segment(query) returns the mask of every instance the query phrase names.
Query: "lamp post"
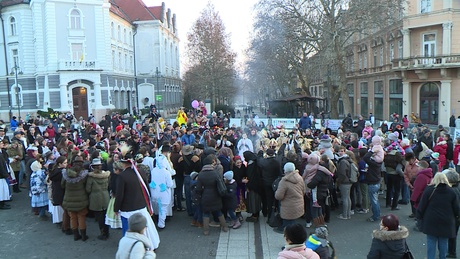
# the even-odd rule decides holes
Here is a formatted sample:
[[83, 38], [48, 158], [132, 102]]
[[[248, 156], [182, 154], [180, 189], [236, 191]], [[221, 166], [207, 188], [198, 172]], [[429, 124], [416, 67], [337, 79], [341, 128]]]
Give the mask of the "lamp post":
[[[158, 101], [158, 105], [157, 109], [159, 112], [160, 108], [159, 102], [157, 99], [157, 94], [155, 93], [159, 92], [159, 79], [161, 76], [161, 72], [160, 72], [158, 67], [156, 67], [156, 70], [155, 74], [157, 81], [157, 86], [154, 90], [154, 93], [155, 97], [154, 95], [155, 104], [157, 104], [157, 100]], [[158, 91], [157, 89], [158, 87]]]
[[[19, 121], [21, 117], [21, 110], [20, 105], [21, 107], [21, 102], [20, 89], [18, 85], [18, 69], [21, 69], [17, 66], [17, 62], [15, 60], [14, 65], [15, 66], [11, 69], [14, 69], [15, 81], [15, 88], [16, 100], [18, 108], [18, 117]], [[12, 74], [13, 72], [9, 73]]]

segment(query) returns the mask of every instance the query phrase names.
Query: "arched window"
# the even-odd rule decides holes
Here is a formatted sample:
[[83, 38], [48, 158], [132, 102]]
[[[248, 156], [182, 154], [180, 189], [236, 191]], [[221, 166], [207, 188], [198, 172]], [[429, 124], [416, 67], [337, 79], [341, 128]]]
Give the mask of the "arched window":
[[122, 26], [118, 25], [118, 41], [121, 41], [121, 27]]
[[124, 37], [123, 41], [126, 45], [127, 41], [127, 32], [125, 27], [123, 34], [123, 39]]
[[114, 39], [115, 37], [114, 26], [114, 22], [112, 22], [111, 25], [111, 38]]
[[133, 44], [133, 40], [132, 33], [130, 30], [129, 35], [129, 42], [131, 46]]
[[17, 32], [16, 21], [15, 17], [10, 17], [10, 35], [17, 35]]
[[70, 14], [70, 28], [73, 29], [81, 29], [81, 16], [80, 12], [76, 9], [73, 9]]
[[12, 108], [18, 107], [18, 106], [22, 107], [23, 105], [23, 98], [22, 89], [21, 85], [18, 85], [14, 84], [11, 88], [10, 92], [11, 96], [11, 100]]

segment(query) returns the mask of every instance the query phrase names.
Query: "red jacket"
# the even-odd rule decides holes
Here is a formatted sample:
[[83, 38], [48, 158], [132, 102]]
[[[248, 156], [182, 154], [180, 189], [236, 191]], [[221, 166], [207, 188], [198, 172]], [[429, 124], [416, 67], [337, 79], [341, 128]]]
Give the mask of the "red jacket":
[[442, 171], [444, 166], [447, 162], [446, 156], [447, 150], [447, 146], [446, 141], [442, 141], [440, 142], [434, 146], [433, 151], [439, 153], [439, 160], [438, 171]]
[[457, 165], [459, 161], [458, 158], [458, 156], [460, 152], [460, 144], [456, 144], [454, 147], [453, 154], [453, 161], [454, 165]]
[[433, 176], [431, 168], [425, 168], [427, 169], [423, 169], [418, 172], [414, 183], [414, 187], [410, 200], [414, 202], [414, 207], [417, 208], [424, 190], [429, 183], [430, 183]]

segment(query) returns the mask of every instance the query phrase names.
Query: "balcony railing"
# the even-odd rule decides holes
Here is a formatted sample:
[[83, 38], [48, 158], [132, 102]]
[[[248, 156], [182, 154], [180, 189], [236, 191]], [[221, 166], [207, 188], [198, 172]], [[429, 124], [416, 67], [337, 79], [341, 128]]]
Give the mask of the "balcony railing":
[[100, 70], [100, 69], [97, 62], [95, 61], [74, 61], [62, 60], [64, 61], [59, 61], [58, 66], [58, 70]]
[[460, 55], [455, 55], [444, 56], [424, 57], [409, 57], [411, 58], [393, 60], [393, 70], [410, 69], [420, 69], [437, 68], [441, 68], [456, 67], [460, 66]]
[[390, 64], [386, 64], [386, 65], [368, 68], [361, 69], [353, 71], [347, 71], [347, 77], [351, 77], [370, 74], [386, 72], [391, 71], [392, 67], [392, 65]]

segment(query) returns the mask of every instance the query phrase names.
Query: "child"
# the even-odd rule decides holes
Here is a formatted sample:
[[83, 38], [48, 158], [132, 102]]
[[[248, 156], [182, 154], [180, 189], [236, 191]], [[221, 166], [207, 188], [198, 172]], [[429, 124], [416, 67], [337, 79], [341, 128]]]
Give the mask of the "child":
[[235, 180], [233, 178], [233, 171], [226, 171], [228, 172], [224, 173], [224, 178], [227, 189], [227, 193], [223, 200], [224, 202], [224, 208], [228, 210], [227, 211], [232, 221], [230, 225], [231, 226], [235, 229], [239, 228], [241, 225], [240, 221], [237, 218], [235, 214], [235, 210], [237, 206], [237, 198], [236, 194], [237, 184]]
[[381, 144], [381, 139], [379, 136], [376, 136], [372, 137], [372, 149], [373, 155], [372, 157], [374, 161], [378, 163], [382, 163], [384, 159], [384, 152], [383, 148]]
[[119, 243], [118, 250], [116, 254], [116, 259], [140, 258], [149, 259], [155, 259], [156, 255], [153, 250], [153, 248], [151, 243], [147, 236], [144, 235], [147, 227], [147, 221], [145, 217], [140, 213], [135, 213], [129, 217], [128, 222], [129, 228], [125, 236], [120, 239]]
[[298, 223], [294, 223], [286, 226], [284, 230], [284, 236], [286, 241], [286, 245], [282, 251], [278, 255], [278, 259], [295, 258], [318, 259], [320, 259], [319, 255], [313, 251], [309, 248], [305, 246], [305, 242], [307, 238], [307, 234], [304, 227]]
[[42, 168], [42, 164], [38, 161], [34, 161], [30, 167], [32, 172], [30, 178], [31, 205], [33, 208], [37, 208], [39, 211], [39, 216], [41, 220], [47, 220], [46, 211], [46, 207], [49, 201], [48, 198], [48, 194], [46, 180], [46, 176], [45, 172]]
[[200, 204], [201, 200], [201, 196], [197, 191], [197, 185], [198, 173], [193, 171], [190, 175], [191, 180], [190, 185], [191, 196], [192, 204], [193, 212], [194, 210], [193, 219], [191, 225], [200, 228], [204, 227], [203, 226], [203, 217]]
[[333, 248], [331, 243], [327, 240], [328, 236], [328, 231], [327, 227], [323, 226], [321, 226], [317, 228], [316, 227], [315, 234], [310, 235], [306, 242], [306, 247], [309, 248], [314, 251], [318, 254], [320, 258], [334, 258], [334, 256], [330, 256], [331, 252], [329, 251], [329, 247]]

